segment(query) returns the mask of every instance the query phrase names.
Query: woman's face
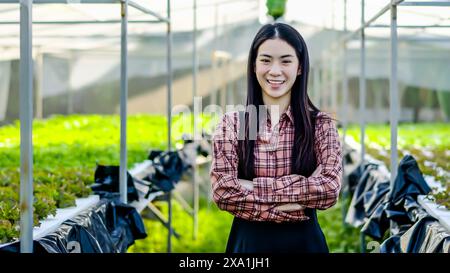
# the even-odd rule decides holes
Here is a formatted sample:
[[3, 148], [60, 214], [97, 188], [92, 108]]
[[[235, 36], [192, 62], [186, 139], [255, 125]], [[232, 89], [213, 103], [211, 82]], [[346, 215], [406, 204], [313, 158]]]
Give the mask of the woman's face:
[[262, 43], [258, 49], [255, 64], [255, 71], [257, 79], [263, 91], [263, 96], [273, 101], [281, 100], [283, 98], [290, 97], [291, 89], [297, 77], [301, 73], [299, 65], [299, 60], [293, 47], [283, 40], [278, 38], [274, 39], [269, 39]]

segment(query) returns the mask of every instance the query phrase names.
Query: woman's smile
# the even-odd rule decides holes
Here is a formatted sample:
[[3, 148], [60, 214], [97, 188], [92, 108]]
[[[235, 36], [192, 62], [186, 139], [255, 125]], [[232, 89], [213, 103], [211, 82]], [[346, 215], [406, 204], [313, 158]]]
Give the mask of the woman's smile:
[[281, 86], [282, 85], [287, 81], [285, 80], [281, 80], [267, 79], [266, 81], [268, 82], [272, 89], [279, 89]]

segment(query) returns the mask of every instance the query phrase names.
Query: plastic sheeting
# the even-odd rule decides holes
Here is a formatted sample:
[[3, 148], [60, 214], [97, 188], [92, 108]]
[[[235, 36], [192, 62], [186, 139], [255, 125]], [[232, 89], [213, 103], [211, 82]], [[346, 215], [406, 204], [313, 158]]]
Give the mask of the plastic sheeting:
[[[107, 197], [114, 196], [114, 193], [119, 193], [119, 189], [120, 185], [119, 180], [119, 173], [120, 171], [119, 166], [111, 166], [97, 165], [94, 177], [95, 179], [95, 183], [91, 185], [91, 189], [102, 197]], [[127, 171], [127, 199], [130, 202], [140, 200], [136, 189], [134, 185], [134, 180], [132, 176]]]
[[349, 175], [349, 181], [359, 176], [359, 180], [354, 192], [346, 218], [346, 222], [356, 227], [361, 227], [361, 232], [379, 241], [383, 240], [388, 229], [391, 237], [384, 241], [381, 248], [381, 252], [450, 252], [450, 233], [434, 218], [427, 213], [417, 202], [417, 196], [428, 194], [431, 190], [425, 181], [415, 159], [408, 154], [401, 161], [398, 168], [398, 174], [395, 180], [393, 190], [390, 192], [390, 184], [388, 175], [380, 171], [379, 165], [372, 163], [365, 164], [361, 175], [359, 167]]
[[152, 166], [154, 167], [154, 171], [147, 175], [143, 180], [150, 182], [148, 194], [152, 192], [159, 191], [168, 192], [174, 189], [176, 184], [179, 182], [184, 173], [192, 169], [196, 165], [197, 154], [206, 157], [211, 153], [209, 141], [203, 140], [196, 142], [186, 139], [185, 138], [183, 148], [176, 151], [171, 151], [151, 150], [147, 158], [152, 161]]
[[426, 215], [420, 219], [410, 228], [403, 233], [394, 235], [383, 242], [380, 247], [380, 252], [385, 253], [450, 253], [450, 233], [434, 218], [428, 215]]
[[[34, 240], [34, 253], [114, 253], [125, 252], [133, 244], [135, 240], [145, 238], [147, 235], [142, 219], [138, 212], [132, 207], [112, 199], [101, 199], [98, 204], [75, 217], [64, 222], [55, 231], [48, 234], [41, 238]], [[19, 252], [21, 243], [17, 242], [0, 249], [0, 252]]]

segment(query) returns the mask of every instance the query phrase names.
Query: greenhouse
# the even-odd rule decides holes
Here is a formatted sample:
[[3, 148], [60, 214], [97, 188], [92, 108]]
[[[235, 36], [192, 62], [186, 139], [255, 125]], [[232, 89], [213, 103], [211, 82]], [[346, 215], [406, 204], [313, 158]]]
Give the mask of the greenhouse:
[[[0, 0], [0, 253], [228, 253], [237, 229], [236, 219], [242, 218], [254, 224], [273, 223], [283, 215], [288, 220], [313, 211], [330, 253], [450, 253], [450, 124], [450, 1], [369, 0], [248, 0]], [[262, 161], [259, 146], [253, 156], [239, 153], [240, 149], [252, 151], [245, 139], [236, 139], [238, 150], [225, 154], [234, 141], [219, 142], [218, 132], [230, 137], [233, 127], [219, 128], [236, 113], [238, 123], [242, 122], [241, 115], [256, 101], [251, 92], [260, 89], [263, 102], [277, 101], [258, 78], [260, 88], [252, 88], [263, 66], [256, 61], [265, 56], [267, 68], [278, 58], [265, 54], [255, 56], [253, 66], [249, 63], [253, 51], [258, 52], [267, 42], [254, 48], [256, 34], [267, 25], [287, 24], [300, 33], [308, 49], [299, 51], [279, 32], [267, 41], [281, 41], [297, 53], [298, 78], [302, 78], [310, 102], [333, 121], [338, 139], [337, 177], [333, 180], [327, 170], [334, 154], [320, 157], [331, 145], [316, 146], [308, 142], [309, 128], [297, 127], [296, 111], [290, 95], [288, 111], [293, 111], [292, 131], [314, 149], [314, 169], [300, 165], [301, 172], [290, 175], [279, 174], [281, 168], [292, 165], [282, 161], [284, 134], [271, 133], [269, 142], [275, 139], [276, 170], [265, 178], [255, 175], [250, 190], [245, 189], [243, 174], [259, 172], [262, 165], [271, 173], [270, 157]], [[290, 81], [266, 79], [269, 89], [280, 90]], [[328, 207], [321, 198], [330, 198], [330, 186], [336, 182], [337, 197]], [[311, 133], [314, 140], [332, 138], [330, 131]], [[292, 157], [293, 171], [298, 158], [306, 160], [305, 150]], [[273, 212], [279, 205], [300, 205], [294, 209]], [[292, 62], [283, 62], [277, 68], [283, 76]], [[274, 128], [283, 128], [289, 114], [283, 114]], [[220, 167], [237, 175], [228, 181], [228, 174], [215, 174]], [[249, 135], [252, 128], [240, 125]], [[302, 61], [298, 52], [310, 57]], [[293, 81], [292, 90], [301, 84]], [[257, 184], [267, 180], [274, 184]]]

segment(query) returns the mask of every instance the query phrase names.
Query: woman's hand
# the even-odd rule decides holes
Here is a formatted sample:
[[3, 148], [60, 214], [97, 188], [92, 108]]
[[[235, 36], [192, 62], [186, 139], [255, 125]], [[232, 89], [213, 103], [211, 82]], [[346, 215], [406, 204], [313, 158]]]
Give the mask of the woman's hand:
[[[275, 207], [274, 209], [281, 211], [287, 212], [294, 211], [303, 210], [305, 207], [297, 203], [285, 203], [287, 204], [280, 205]], [[243, 179], [239, 179], [239, 183], [246, 189], [250, 191], [253, 191], [253, 181]], [[311, 175], [311, 176], [315, 176], [319, 175], [322, 169], [321, 165], [319, 165], [316, 169]]]
[[297, 203], [285, 203], [287, 204], [280, 205], [275, 207], [276, 210], [278, 210], [286, 212], [302, 210], [305, 208], [303, 206]]
[[246, 189], [252, 191], [253, 191], [253, 181], [243, 179], [239, 179], [240, 184]]
[[[297, 203], [285, 203], [287, 204], [280, 205], [275, 207], [275, 209], [286, 212], [294, 211], [303, 210], [305, 207]], [[316, 169], [311, 175], [311, 176], [315, 176], [319, 175], [322, 169], [321, 165], [319, 165]]]
[[318, 165], [318, 166], [315, 171], [310, 175], [312, 176], [316, 176], [320, 174], [322, 169], [321, 165]]

